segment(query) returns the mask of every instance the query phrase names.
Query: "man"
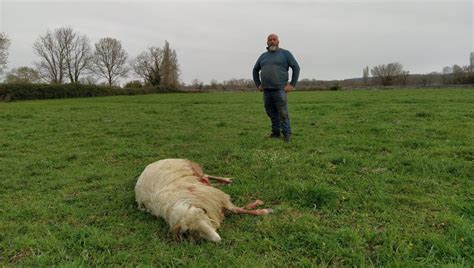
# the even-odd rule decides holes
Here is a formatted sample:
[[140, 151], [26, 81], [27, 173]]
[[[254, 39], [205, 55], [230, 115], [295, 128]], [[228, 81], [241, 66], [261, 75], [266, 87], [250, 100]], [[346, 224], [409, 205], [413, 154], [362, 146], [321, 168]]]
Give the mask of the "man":
[[[253, 69], [253, 79], [258, 89], [263, 90], [265, 110], [271, 121], [271, 133], [269, 137], [274, 138], [279, 138], [282, 133], [285, 142], [289, 142], [292, 134], [290, 124], [287, 102], [287, 94], [295, 87], [298, 80], [300, 69], [297, 62], [291, 53], [287, 50], [279, 48], [279, 40], [277, 34], [270, 34], [267, 38], [267, 52], [264, 52], [258, 59]], [[292, 79], [288, 84], [288, 71], [290, 66], [292, 69]]]

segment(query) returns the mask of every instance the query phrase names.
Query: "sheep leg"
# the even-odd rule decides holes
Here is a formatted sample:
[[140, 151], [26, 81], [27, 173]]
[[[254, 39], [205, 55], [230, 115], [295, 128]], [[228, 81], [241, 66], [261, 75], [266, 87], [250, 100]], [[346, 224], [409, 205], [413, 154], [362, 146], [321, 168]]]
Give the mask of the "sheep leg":
[[216, 176], [205, 174], [203, 175], [209, 179], [211, 179], [217, 181], [221, 183], [228, 184], [232, 183], [232, 179], [230, 178], [228, 178]]
[[260, 200], [256, 200], [255, 202], [249, 204], [243, 208], [239, 207], [236, 206], [229, 202], [225, 207], [228, 210], [234, 213], [239, 214], [262, 215], [271, 213], [274, 211], [271, 209], [260, 209], [256, 210], [251, 208], [264, 203]]
[[248, 210], [244, 208], [241, 208], [237, 207], [232, 210], [231, 211], [237, 214], [242, 214], [259, 215], [265, 215], [273, 212], [273, 210], [271, 209], [264, 209], [252, 210]]
[[258, 200], [257, 198], [257, 200], [244, 206], [245, 209], [255, 209], [257, 206], [262, 205], [265, 203], [261, 200]]

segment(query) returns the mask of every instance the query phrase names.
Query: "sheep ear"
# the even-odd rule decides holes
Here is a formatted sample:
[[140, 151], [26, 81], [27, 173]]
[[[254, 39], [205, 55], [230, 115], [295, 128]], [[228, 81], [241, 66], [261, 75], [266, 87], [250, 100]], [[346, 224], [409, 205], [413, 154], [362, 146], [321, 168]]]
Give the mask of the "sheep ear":
[[183, 234], [186, 230], [187, 229], [183, 229], [181, 225], [178, 223], [171, 228], [171, 232], [176, 239], [179, 240], [183, 240]]
[[179, 233], [181, 228], [180, 227], [178, 224], [176, 224], [171, 228], [171, 232], [175, 238], [179, 239]]

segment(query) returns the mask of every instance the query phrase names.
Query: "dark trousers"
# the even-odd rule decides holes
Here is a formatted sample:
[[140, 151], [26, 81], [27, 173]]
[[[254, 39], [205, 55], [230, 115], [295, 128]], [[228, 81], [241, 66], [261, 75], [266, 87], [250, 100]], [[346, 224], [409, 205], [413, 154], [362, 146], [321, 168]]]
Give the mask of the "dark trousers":
[[287, 101], [287, 93], [282, 89], [264, 89], [264, 95], [263, 93], [265, 110], [271, 121], [271, 129], [273, 134], [278, 135], [281, 133], [284, 135], [290, 135], [291, 133], [290, 121], [289, 117]]

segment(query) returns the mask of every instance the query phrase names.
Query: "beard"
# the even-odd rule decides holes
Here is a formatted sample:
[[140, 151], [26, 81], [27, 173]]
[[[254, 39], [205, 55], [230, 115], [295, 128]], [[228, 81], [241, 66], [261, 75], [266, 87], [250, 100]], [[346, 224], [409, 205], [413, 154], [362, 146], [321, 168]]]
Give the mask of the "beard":
[[277, 50], [278, 49], [278, 45], [271, 45], [273, 46], [269, 46], [268, 49], [269, 51], [273, 52]]

